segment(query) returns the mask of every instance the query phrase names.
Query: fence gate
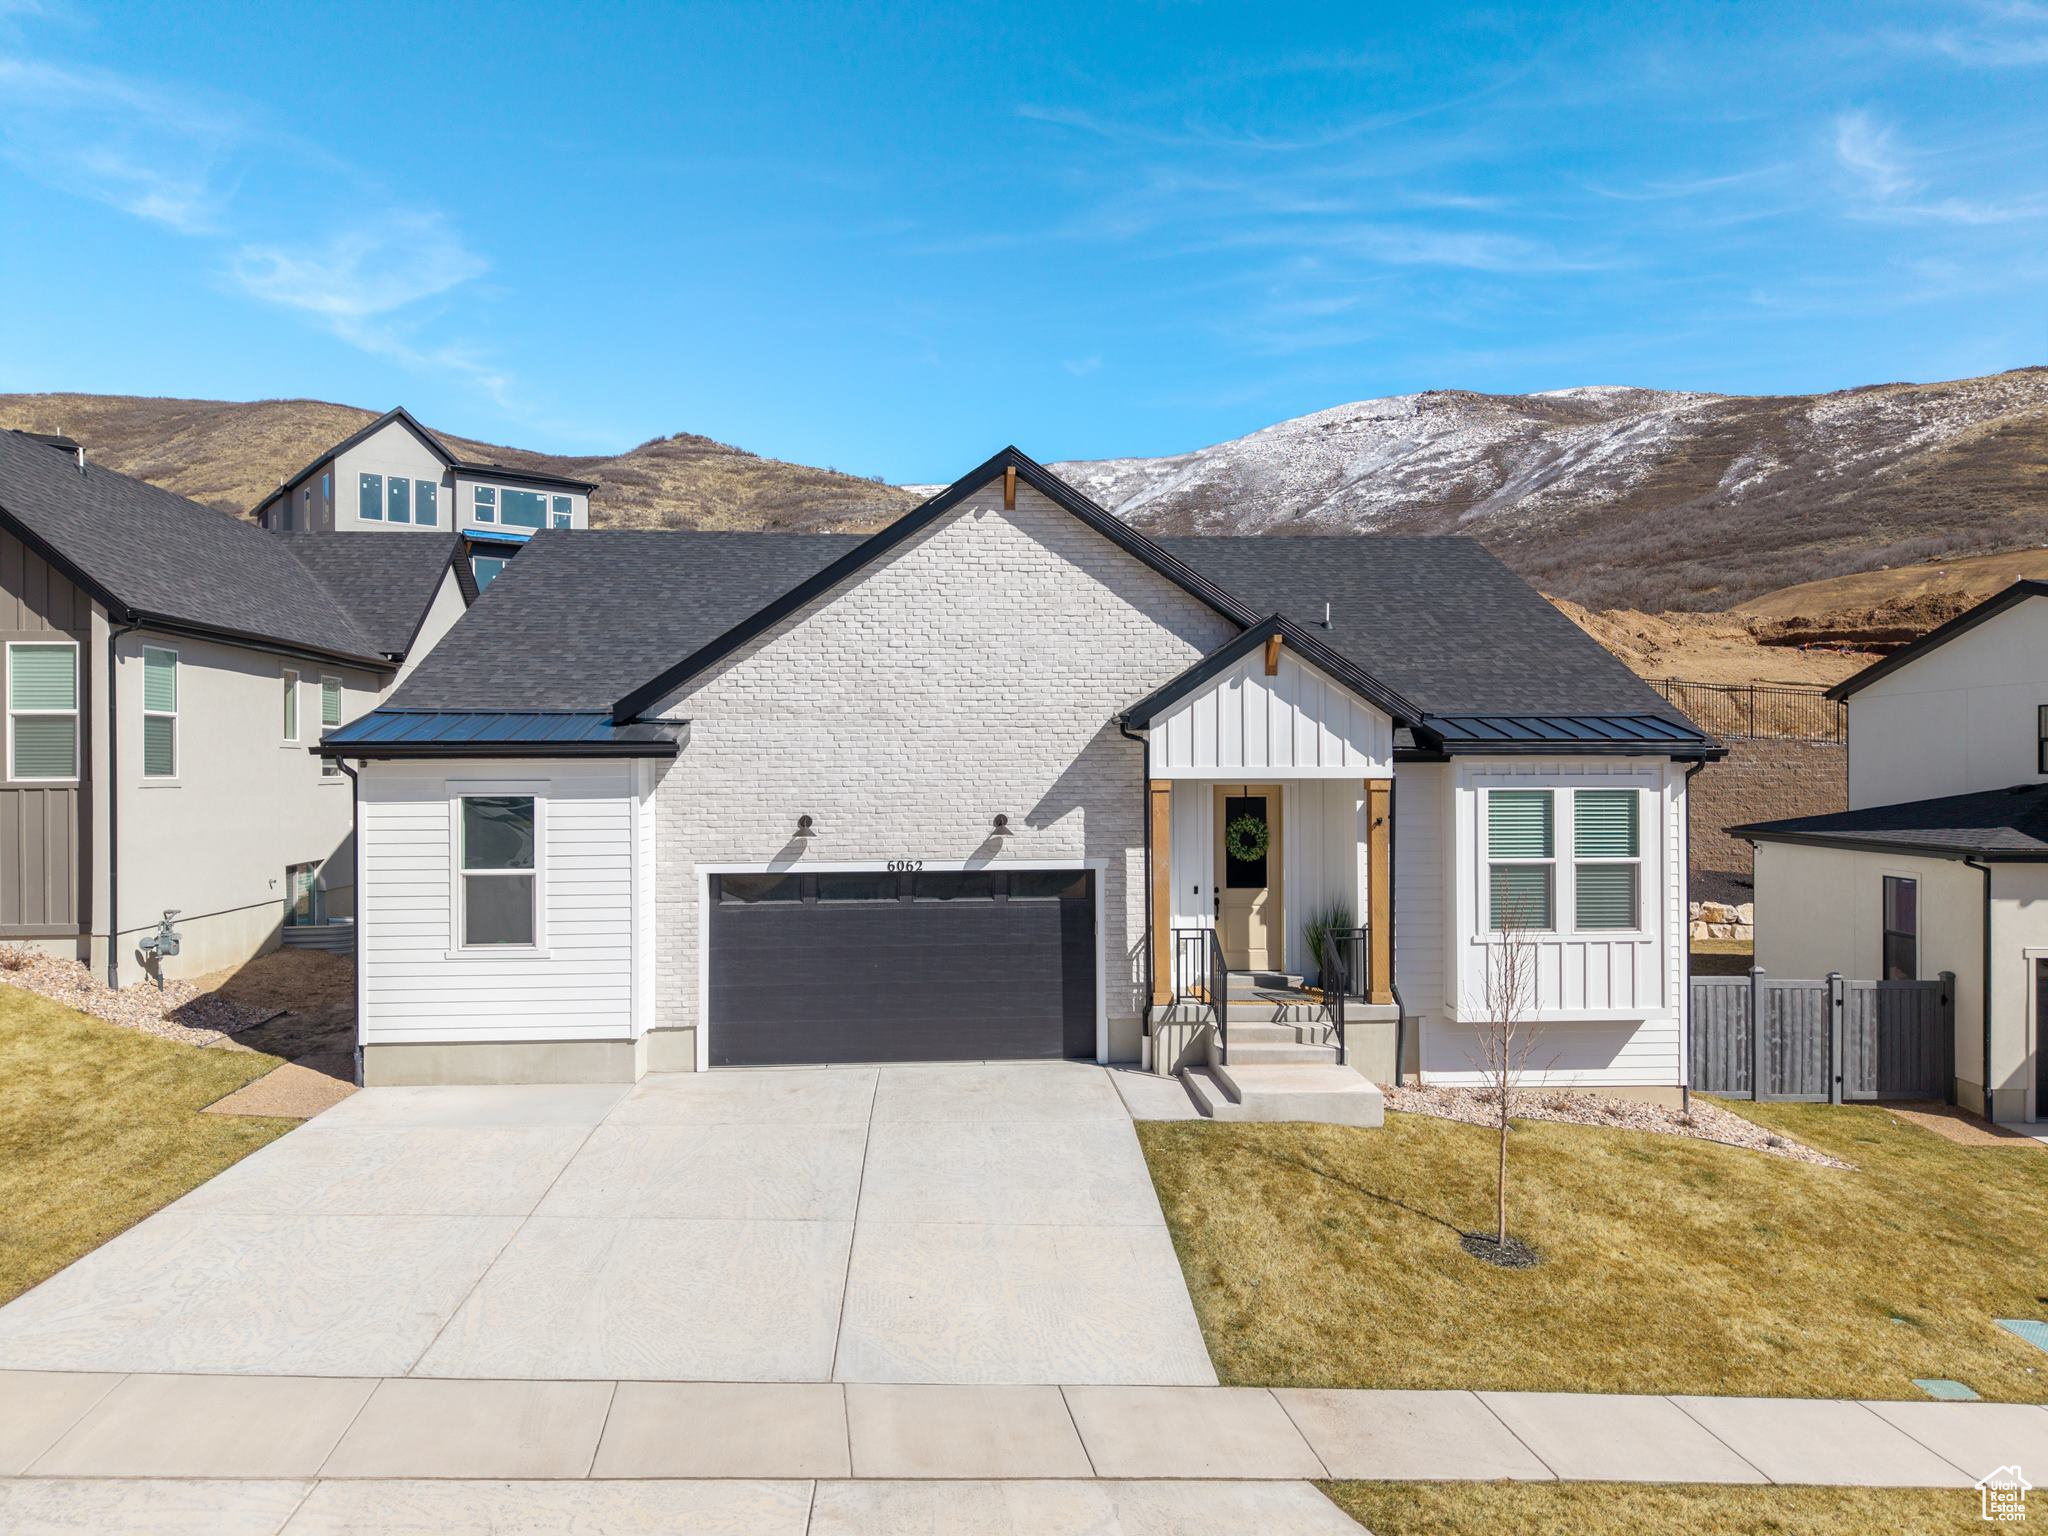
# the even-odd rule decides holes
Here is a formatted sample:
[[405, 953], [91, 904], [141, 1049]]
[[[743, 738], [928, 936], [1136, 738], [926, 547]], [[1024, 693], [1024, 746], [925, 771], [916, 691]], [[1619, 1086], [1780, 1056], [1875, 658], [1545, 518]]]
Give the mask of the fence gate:
[[1747, 977], [1702, 977], [1691, 980], [1690, 1085], [1698, 1091], [1751, 1099], [1827, 1102], [1890, 1099], [1954, 1099], [1954, 978], [1951, 972], [1929, 982], [1846, 980], [1837, 974], [1818, 980], [1776, 980], [1755, 969]]

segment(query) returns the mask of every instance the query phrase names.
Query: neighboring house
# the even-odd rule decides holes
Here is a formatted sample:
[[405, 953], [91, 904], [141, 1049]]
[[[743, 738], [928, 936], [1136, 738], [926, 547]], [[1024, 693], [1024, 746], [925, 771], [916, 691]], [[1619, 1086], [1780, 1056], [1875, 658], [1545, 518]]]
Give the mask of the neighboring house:
[[281, 925], [349, 914], [354, 903], [349, 779], [309, 750], [320, 732], [370, 710], [461, 614], [474, 591], [455, 536], [399, 541], [369, 535], [275, 538], [245, 521], [88, 462], [85, 453], [0, 430], [0, 618], [7, 720], [0, 794], [0, 939], [83, 959], [119, 985], [143, 976], [138, 945], [173, 908], [183, 947], [164, 972], [188, 976], [240, 962], [275, 942]]
[[1786, 977], [1846, 976], [1912, 980], [1955, 973], [1956, 1085], [1959, 1102], [2001, 1121], [2048, 1119], [2048, 1053], [2042, 1049], [2042, 1015], [2048, 1007], [2048, 583], [2022, 581], [1834, 687], [1829, 695], [1848, 704], [1848, 811], [1734, 827], [1755, 845], [1756, 964]]
[[260, 524], [274, 532], [421, 531], [461, 534], [477, 587], [487, 586], [534, 533], [543, 529], [587, 528], [590, 482], [495, 464], [465, 462], [401, 407], [381, 416], [304, 467], [252, 512]]
[[772, 1063], [1067, 1056], [1200, 1070], [1222, 1054], [1176, 950], [1214, 930], [1235, 978], [1284, 1002], [1237, 1002], [1232, 1065], [1257, 1057], [1330, 1074], [1327, 1043], [1272, 1044], [1302, 996], [1304, 919], [1339, 902], [1363, 925], [1350, 1061], [1380, 1081], [1393, 1077], [1398, 994], [1408, 1062], [1435, 1082], [1477, 1082], [1473, 1023], [1498, 916], [1516, 910], [1541, 931], [1539, 1080], [1675, 1098], [1685, 1063], [1686, 778], [1717, 746], [1472, 541], [1404, 538], [1146, 538], [1010, 449], [873, 537], [611, 532], [537, 540], [383, 708], [322, 740], [358, 770], [362, 1070], [366, 1082], [630, 1079], [647, 1070]]

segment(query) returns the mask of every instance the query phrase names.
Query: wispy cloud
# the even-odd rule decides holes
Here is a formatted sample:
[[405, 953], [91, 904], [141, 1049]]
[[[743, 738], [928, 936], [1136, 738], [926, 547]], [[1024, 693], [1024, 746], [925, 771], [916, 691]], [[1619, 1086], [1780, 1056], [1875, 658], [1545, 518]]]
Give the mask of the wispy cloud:
[[[44, 58], [0, 43], [0, 159], [28, 177], [191, 239], [217, 255], [224, 284], [254, 300], [299, 315], [350, 346], [414, 372], [443, 374], [466, 381], [509, 410], [515, 392], [512, 379], [472, 344], [429, 337], [446, 303], [489, 270], [444, 212], [393, 197], [371, 177], [324, 147], [269, 121], [251, 104], [227, 95]], [[52, 13], [38, 0], [0, 0], [0, 17], [45, 19]], [[354, 211], [344, 227], [321, 233], [326, 209], [344, 202]], [[257, 233], [283, 224], [314, 231], [302, 242], [280, 241]], [[254, 180], [292, 189], [260, 198], [247, 187]]]
[[2000, 69], [2048, 66], [2048, 6], [2033, 0], [1983, 0], [1961, 7], [1961, 19], [1946, 26], [1921, 31], [1893, 29], [1884, 34], [1886, 42], [1899, 49], [1942, 57], [1954, 64], [1972, 68]]
[[1941, 157], [1906, 149], [1897, 130], [1862, 109], [1837, 115], [1833, 125], [1834, 156], [1851, 181], [1851, 217], [1888, 222], [1981, 226], [2026, 222], [2048, 217], [2048, 190], [2017, 189], [1986, 197], [1931, 190]]

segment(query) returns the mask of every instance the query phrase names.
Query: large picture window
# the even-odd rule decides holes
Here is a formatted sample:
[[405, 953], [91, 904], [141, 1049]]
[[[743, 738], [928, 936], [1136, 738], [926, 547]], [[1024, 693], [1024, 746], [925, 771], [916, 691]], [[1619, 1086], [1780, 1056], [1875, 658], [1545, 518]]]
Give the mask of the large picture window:
[[1909, 981], [1918, 979], [1917, 881], [1913, 878], [1886, 876], [1883, 880], [1882, 980]]
[[1636, 790], [1579, 790], [1574, 797], [1574, 926], [1581, 931], [1634, 930], [1640, 926], [1640, 796]]
[[407, 477], [390, 476], [387, 483], [387, 519], [394, 523], [409, 523], [411, 519], [411, 482]]
[[464, 796], [460, 802], [460, 855], [463, 947], [533, 947], [537, 941], [536, 799], [531, 796]]
[[424, 526], [436, 526], [438, 522], [438, 484], [425, 479], [413, 481], [415, 523]]
[[179, 656], [177, 652], [168, 648], [146, 647], [143, 652], [144, 682], [142, 749], [143, 773], [146, 778], [171, 779], [178, 775]]
[[9, 777], [17, 781], [69, 781], [78, 778], [78, 649], [75, 644], [28, 642], [7, 645], [7, 685]]
[[1554, 927], [1555, 857], [1554, 794], [1547, 790], [1492, 790], [1487, 795], [1487, 847], [1489, 866], [1489, 927], [1497, 933], [1510, 930], [1549, 931]]
[[540, 493], [501, 487], [499, 494], [499, 507], [500, 521], [506, 526], [530, 529], [540, 529], [546, 525], [548, 498]]
[[364, 473], [359, 476], [359, 515], [363, 520], [382, 521], [384, 517], [384, 489], [383, 478], [380, 474]]

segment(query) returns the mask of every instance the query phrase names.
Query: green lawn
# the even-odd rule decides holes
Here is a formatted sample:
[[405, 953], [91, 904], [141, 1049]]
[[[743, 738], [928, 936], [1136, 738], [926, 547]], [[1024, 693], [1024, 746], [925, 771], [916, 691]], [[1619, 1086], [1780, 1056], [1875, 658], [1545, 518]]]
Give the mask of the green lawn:
[[1353, 1482], [1323, 1485], [1326, 1493], [1377, 1536], [1590, 1536], [1635, 1536], [1639, 1532], [1739, 1533], [1743, 1536], [1873, 1536], [1985, 1530], [1975, 1492], [1960, 1490], [1893, 1490], [1796, 1487], [1644, 1486], [1595, 1483], [1398, 1484]]
[[1492, 1140], [1484, 1128], [1396, 1113], [1380, 1131], [1291, 1124], [1147, 1123], [1138, 1128], [1217, 1370], [1226, 1383], [1391, 1388], [1476, 1388], [1916, 1398], [1913, 1377], [1952, 1376], [1992, 1399], [2048, 1401], [2048, 1357], [1993, 1326], [1992, 1317], [2048, 1317], [2048, 1149], [1958, 1146], [1871, 1107], [1731, 1106], [1858, 1165], [1848, 1172], [1682, 1138], [1531, 1122], [1515, 1131], [1511, 1229], [1547, 1257], [1531, 1271], [1494, 1270], [1460, 1249], [1459, 1230], [1490, 1225]]
[[0, 985], [0, 1303], [10, 1299], [298, 1123], [200, 1114], [202, 1108], [278, 1065], [269, 1055], [177, 1045], [81, 1014], [17, 988]]

